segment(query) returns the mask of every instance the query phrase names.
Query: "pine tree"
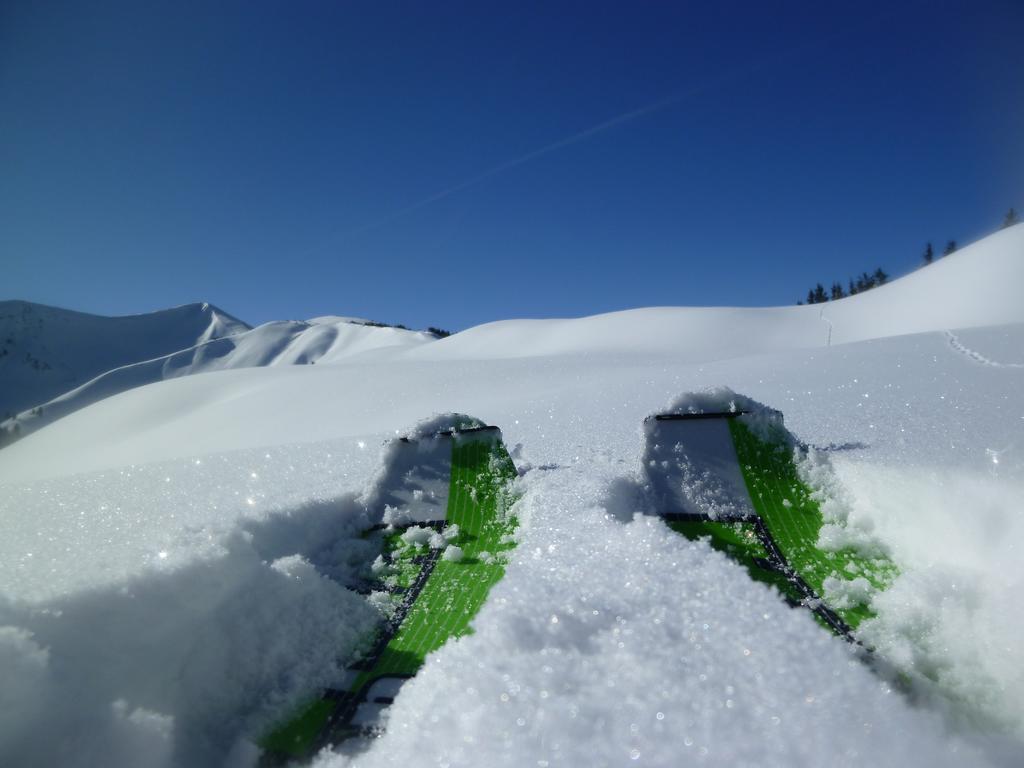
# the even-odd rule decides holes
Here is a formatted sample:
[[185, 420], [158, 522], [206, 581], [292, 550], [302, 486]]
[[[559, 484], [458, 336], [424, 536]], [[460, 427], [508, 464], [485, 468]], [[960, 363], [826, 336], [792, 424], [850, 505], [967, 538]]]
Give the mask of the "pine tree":
[[928, 265], [933, 262], [934, 254], [931, 242], [928, 242], [923, 257], [925, 264]]
[[848, 295], [852, 296], [857, 294], [859, 292], [852, 278], [850, 278], [848, 286]]
[[815, 304], [815, 295], [813, 289], [809, 289], [807, 297], [807, 304]]
[[1004, 220], [1003, 229], [1017, 224], [1020, 220], [1014, 208], [1011, 207], [1007, 213]]
[[831, 289], [831, 300], [837, 300], [841, 299], [845, 297], [845, 293], [842, 286], [840, 282], [834, 282]]
[[819, 282], [814, 289], [814, 295], [815, 303], [823, 303], [828, 300], [826, 292], [823, 285]]
[[876, 269], [876, 270], [873, 276], [874, 284], [877, 285], [885, 285], [888, 279], [888, 275], [880, 267]]
[[957, 250], [958, 246], [955, 240], [948, 241], [944, 250], [943, 256], [947, 256], [951, 254]]

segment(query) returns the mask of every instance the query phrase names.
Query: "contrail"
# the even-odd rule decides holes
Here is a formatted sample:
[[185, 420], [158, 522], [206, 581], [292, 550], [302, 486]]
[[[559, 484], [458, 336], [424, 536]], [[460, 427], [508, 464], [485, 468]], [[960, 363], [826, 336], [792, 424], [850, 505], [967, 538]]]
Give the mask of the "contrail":
[[[679, 91], [656, 101], [610, 118], [586, 129], [490, 168], [460, 183], [437, 192], [393, 212], [381, 218], [342, 232], [340, 237], [348, 237], [374, 229], [483, 182], [500, 174], [624, 124], [659, 111], [727, 83], [766, 68], [800, 57], [811, 49], [823, 47], [845, 32], [850, 33], [849, 27], [841, 27], [832, 34], [813, 39], [802, 45], [714, 77], [700, 85]], [[876, 23], [892, 13], [881, 13], [869, 22]]]
[[577, 133], [490, 168], [475, 176], [458, 184], [435, 193], [379, 219], [344, 232], [342, 236], [350, 236], [378, 227], [426, 206], [478, 184], [492, 177], [511, 169], [525, 164], [550, 153], [579, 142], [612, 128], [669, 106], [710, 86], [704, 86], [703, 88], [673, 95], [639, 108], [623, 113]]

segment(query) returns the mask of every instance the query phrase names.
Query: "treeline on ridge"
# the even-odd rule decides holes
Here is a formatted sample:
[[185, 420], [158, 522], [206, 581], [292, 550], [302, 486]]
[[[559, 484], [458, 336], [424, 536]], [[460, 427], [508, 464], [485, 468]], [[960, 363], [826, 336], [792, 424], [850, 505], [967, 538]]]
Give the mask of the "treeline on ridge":
[[[807, 292], [806, 300], [797, 301], [797, 305], [822, 303], [832, 300], [836, 300], [855, 295], [884, 284], [888, 281], [889, 276], [880, 266], [872, 273], [863, 272], [857, 279], [850, 279], [846, 288], [839, 282], [833, 282], [830, 289], [827, 289], [819, 282]], [[1004, 218], [1002, 229], [1018, 224], [1020, 220], [1014, 208], [1011, 207]], [[924, 267], [934, 262], [935, 255], [932, 243], [928, 242], [922, 256]], [[956, 240], [948, 240], [942, 255], [947, 256], [958, 250], [958, 246]]]

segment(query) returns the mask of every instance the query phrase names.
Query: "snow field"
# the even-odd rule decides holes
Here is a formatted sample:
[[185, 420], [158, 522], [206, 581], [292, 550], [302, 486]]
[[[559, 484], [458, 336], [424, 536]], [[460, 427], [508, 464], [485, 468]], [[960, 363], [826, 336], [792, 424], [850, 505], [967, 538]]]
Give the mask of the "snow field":
[[[491, 639], [470, 654], [486, 669], [467, 667], [455, 681], [481, 691], [490, 665], [518, 658], [516, 673], [528, 678], [544, 665], [543, 647], [508, 648], [524, 633], [541, 635], [585, 579], [609, 592], [623, 571], [647, 558], [603, 518], [602, 507], [617, 521], [632, 519], [643, 442], [641, 420], [683, 392], [719, 381], [785, 412], [787, 426], [801, 439], [825, 449], [850, 495], [850, 520], [874, 529], [904, 573], [893, 589], [901, 605], [880, 605], [879, 628], [889, 627], [894, 650], [923, 628], [922, 642], [896, 660], [912, 660], [921, 671], [939, 669], [939, 683], [960, 696], [945, 731], [898, 696], [886, 697], [895, 713], [885, 722], [904, 722], [902, 754], [938, 740], [942, 751], [968, 737], [988, 755], [1007, 753], [1006, 765], [1021, 758], [1021, 726], [1012, 724], [1024, 686], [1015, 673], [1024, 663], [1016, 619], [1005, 608], [1011, 554], [1024, 538], [1018, 527], [1024, 458], [1013, 450], [1023, 412], [1024, 373], [979, 364], [953, 349], [941, 333], [814, 351], [693, 365], [641, 362], [624, 367], [619, 359], [501, 361], [481, 364], [260, 369], [184, 379], [126, 393], [84, 410], [0, 453], [0, 475], [34, 456], [33, 470], [69, 469], [130, 454], [142, 460], [214, 449], [210, 455], [169, 461], [185, 474], [156, 490], [168, 474], [160, 464], [138, 465], [135, 478], [121, 478], [121, 470], [8, 483], [0, 501], [13, 536], [1, 543], [5, 576], [45, 539], [51, 555], [7, 583], [45, 609], [55, 594], [106, 584], [109, 590], [154, 566], [154, 552], [167, 551], [183, 565], [219, 552], [236, 519], [262, 515], [275, 524], [273, 559], [308, 550], [304, 538], [310, 527], [246, 502], [251, 472], [280, 471], [263, 491], [277, 493], [281, 510], [355, 492], [370, 478], [385, 471], [378, 449], [386, 435], [366, 428], [399, 429], [433, 411], [466, 410], [501, 426], [526, 483], [556, 483], [561, 505], [546, 513], [540, 500], [523, 504], [520, 537], [531, 536], [474, 624], [477, 634], [431, 656], [422, 675], [439, 663], [447, 674], [479, 635]], [[641, 688], [601, 689], [591, 671], [601, 660], [581, 655], [575, 688], [564, 694], [594, 722], [619, 710], [621, 689], [645, 702]], [[549, 545], [556, 544], [557, 559], [548, 557], [545, 596], [532, 616], [525, 596], [512, 623], [496, 625], [514, 587], [534, 599], [528, 576], [514, 577], [524, 554]], [[792, 752], [804, 719], [801, 700], [789, 698], [780, 718], [777, 752], [762, 752], [766, 763], [784, 754], [805, 765], [831, 761], [835, 754], [812, 736], [803, 759]], [[635, 675], [673, 681], [671, 696], [684, 695], [683, 660], [663, 663], [656, 635], [642, 635], [629, 659]], [[431, 716], [449, 713], [469, 729], [473, 698], [438, 685], [437, 674], [419, 696], [435, 696]], [[73, 644], [54, 648], [36, 638], [37, 653], [48, 652], [55, 681], [71, 678], [63, 669], [85, 663], [102, 668], [106, 661], [77, 656]], [[879, 710], [872, 688], [852, 686], [826, 717], [855, 717]], [[730, 719], [704, 721], [707, 735], [745, 759]], [[651, 572], [689, 594], [700, 567]], [[976, 600], [938, 599], [949, 575], [974, 586]], [[599, 755], [621, 756], [623, 745], [606, 732], [584, 731]], [[207, 725], [223, 746], [247, 731], [225, 717]], [[109, 522], [75, 528], [76, 515], [108, 505]], [[735, 585], [721, 597], [736, 601], [755, 585], [737, 568]], [[651, 762], [679, 745], [658, 747], [653, 729], [644, 745]], [[331, 442], [281, 445], [301, 434], [325, 435], [335, 432]], [[785, 643], [757, 624], [747, 643]], [[240, 438], [271, 446], [220, 455]], [[123, 540], [116, 528], [144, 525], [150, 536]], [[674, 611], [659, 617], [680, 635], [685, 613]], [[506, 759], [517, 755], [524, 726], [514, 726]], [[576, 538], [606, 554], [600, 558], [567, 546]], [[420, 732], [419, 746], [442, 750], [446, 742]], [[384, 740], [359, 760], [383, 760], [388, 745]], [[944, 490], [918, 497], [930, 479], [942, 477]], [[569, 501], [594, 507], [587, 517], [553, 512], [576, 509]], [[304, 648], [320, 630], [313, 620], [297, 642]], [[195, 692], [181, 687], [175, 700], [188, 710]], [[776, 659], [758, 655], [760, 675], [769, 674]], [[170, 704], [150, 710], [167, 717], [185, 717]], [[807, 615], [807, 641], [825, 634]], [[132, 682], [126, 677], [117, 696], [131, 703]], [[992, 331], [1024, 340], [1024, 326]], [[174, 726], [170, 744], [196, 738]], [[498, 712], [483, 711], [481, 725], [495, 725]], [[49, 535], [34, 522], [40, 515], [54, 523]], [[124, 648], [122, 639], [107, 632], [107, 643]], [[1, 624], [32, 630], [21, 618]], [[567, 736], [561, 749], [584, 749]], [[273, 457], [262, 469], [249, 457]], [[119, 719], [119, 734], [138, 729]], [[532, 520], [540, 514], [545, 526], [534, 533]], [[978, 599], [989, 611], [979, 623]], [[130, 402], [128, 414], [116, 407], [120, 399]], [[92, 451], [65, 447], [75, 440]], [[307, 695], [318, 689], [307, 676]], [[988, 510], [972, 518], [964, 509]], [[992, 446], [1003, 452], [994, 465]]]
[[[129, 466], [120, 469], [41, 480], [15, 486], [4, 486], [0, 498], [0, 516], [5, 522], [0, 572], [0, 595], [34, 604], [91, 588], [106, 587], [150, 570], [166, 571], [226, 553], [224, 542], [246, 521], [264, 521], [267, 525], [287, 514], [273, 535], [282, 538], [281, 556], [308, 546], [308, 540], [331, 535], [333, 500], [361, 490], [380, 464], [381, 435], [320, 444], [278, 446]], [[303, 520], [287, 521], [287, 515], [305, 509], [312, 510]], [[44, 516], [46, 525], [39, 525], [39, 514]], [[312, 511], [322, 510], [319, 519]]]
[[[819, 307], [766, 310], [643, 310], [574, 321], [501, 323], [407, 350], [376, 352], [332, 364], [221, 371], [136, 388], [91, 405], [0, 451], [0, 764], [251, 765], [261, 728], [289, 704], [315, 693], [377, 617], [371, 605], [341, 586], [375, 559], [352, 538], [366, 505], [393, 492], [381, 441], [431, 413], [465, 411], [501, 428], [522, 476], [517, 549], [468, 636], [433, 653], [393, 706], [388, 734], [359, 755], [325, 756], [323, 762], [435, 764], [627, 764], [890, 765], [1024, 763], [1024, 621], [1014, 602], [1024, 576], [1019, 555], [1024, 543], [1024, 309], [1014, 293], [1024, 277], [1023, 228], [1017, 226], [885, 288], [827, 306], [833, 347]], [[901, 569], [895, 585], [874, 601], [879, 616], [861, 630], [893, 663], [936, 680], [935, 692], [914, 700], [893, 692], [803, 611], [791, 611], [728, 559], [650, 519], [639, 487], [643, 416], [664, 409], [679, 393], [724, 384], [784, 413], [787, 429], [825, 454], [846, 491], [833, 517], [877, 538]]]

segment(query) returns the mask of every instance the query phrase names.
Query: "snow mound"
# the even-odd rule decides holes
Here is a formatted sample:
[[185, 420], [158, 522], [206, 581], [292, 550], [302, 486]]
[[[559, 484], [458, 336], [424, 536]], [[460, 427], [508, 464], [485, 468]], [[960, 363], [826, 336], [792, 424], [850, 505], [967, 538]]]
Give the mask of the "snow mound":
[[[174, 568], [153, 568], [114, 585], [83, 590], [34, 606], [0, 600], [0, 664], [5, 682], [3, 697], [17, 698], [0, 719], [0, 756], [5, 765], [122, 766], [222, 765], [233, 752], [254, 752], [247, 744], [272, 721], [339, 677], [381, 617], [365, 599], [322, 574], [301, 551], [273, 557], [286, 540], [270, 536], [289, 524], [287, 519], [268, 519], [264, 524], [244, 526], [222, 542], [223, 554]], [[345, 535], [332, 536], [333, 554], [341, 557]], [[299, 525], [309, 517], [309, 511], [294, 510], [291, 525]], [[350, 529], [349, 550], [360, 542]]]

